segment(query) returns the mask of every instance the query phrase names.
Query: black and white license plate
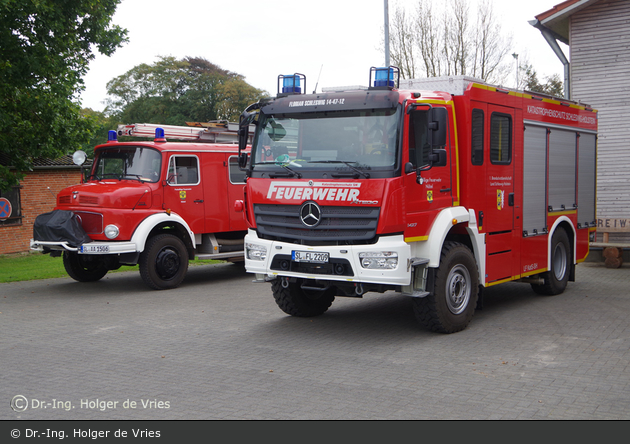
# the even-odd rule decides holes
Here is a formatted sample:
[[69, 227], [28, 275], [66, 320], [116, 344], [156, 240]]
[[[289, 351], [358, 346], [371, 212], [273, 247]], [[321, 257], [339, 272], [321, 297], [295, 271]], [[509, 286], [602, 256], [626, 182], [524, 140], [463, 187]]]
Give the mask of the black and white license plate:
[[80, 250], [81, 253], [86, 254], [96, 254], [109, 253], [109, 245], [91, 245], [87, 244], [85, 245], [81, 245]]
[[292, 260], [296, 262], [321, 263], [328, 263], [329, 259], [329, 253], [318, 252], [300, 251], [292, 250]]

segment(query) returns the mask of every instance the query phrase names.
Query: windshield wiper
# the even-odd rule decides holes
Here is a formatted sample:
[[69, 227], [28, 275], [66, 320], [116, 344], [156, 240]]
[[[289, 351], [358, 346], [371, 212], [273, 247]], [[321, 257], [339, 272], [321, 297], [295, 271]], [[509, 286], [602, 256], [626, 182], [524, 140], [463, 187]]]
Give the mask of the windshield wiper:
[[121, 180], [129, 178], [129, 177], [137, 179], [138, 181], [142, 183], [149, 182], [151, 181], [151, 179], [145, 178], [140, 175], [134, 174], [130, 174], [128, 173], [123, 176]]
[[[357, 163], [356, 161], [350, 162], [351, 161], [335, 160], [320, 160], [316, 161], [310, 161], [307, 163], [315, 163], [338, 164], [340, 163], [345, 165], [352, 169], [355, 173], [352, 175], [356, 174], [361, 175], [368, 179], [370, 178], [370, 174], [352, 165], [352, 163]], [[337, 175], [338, 177], [344, 173], [332, 173], [333, 176]]]
[[273, 178], [274, 177], [290, 177], [297, 176], [298, 179], [302, 177], [302, 174], [290, 168], [285, 164], [276, 162], [277, 161], [267, 161], [263, 162], [258, 162], [254, 165], [275, 165], [280, 166], [284, 168], [289, 171], [288, 175], [277, 173], [269, 173], [269, 176]]

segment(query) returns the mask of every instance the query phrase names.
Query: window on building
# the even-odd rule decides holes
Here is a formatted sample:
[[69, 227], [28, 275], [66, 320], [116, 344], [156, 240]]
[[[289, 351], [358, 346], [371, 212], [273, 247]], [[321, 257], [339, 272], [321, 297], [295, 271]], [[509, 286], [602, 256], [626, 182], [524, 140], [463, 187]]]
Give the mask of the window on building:
[[0, 226], [22, 225], [22, 220], [20, 190], [21, 187], [17, 186], [7, 191], [0, 190]]

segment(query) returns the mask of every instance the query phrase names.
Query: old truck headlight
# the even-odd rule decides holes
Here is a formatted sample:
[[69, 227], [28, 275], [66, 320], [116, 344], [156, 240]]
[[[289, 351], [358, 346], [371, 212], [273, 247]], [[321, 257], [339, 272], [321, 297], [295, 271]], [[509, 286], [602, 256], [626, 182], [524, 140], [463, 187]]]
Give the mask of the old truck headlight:
[[245, 246], [246, 258], [251, 260], [264, 261], [267, 256], [267, 249], [263, 246], [250, 243], [246, 243]]
[[119, 228], [115, 225], [111, 224], [106, 226], [104, 232], [105, 236], [109, 239], [115, 239], [119, 234]]
[[366, 269], [395, 269], [398, 264], [398, 254], [395, 252], [363, 252], [359, 254], [360, 263], [362, 267]]

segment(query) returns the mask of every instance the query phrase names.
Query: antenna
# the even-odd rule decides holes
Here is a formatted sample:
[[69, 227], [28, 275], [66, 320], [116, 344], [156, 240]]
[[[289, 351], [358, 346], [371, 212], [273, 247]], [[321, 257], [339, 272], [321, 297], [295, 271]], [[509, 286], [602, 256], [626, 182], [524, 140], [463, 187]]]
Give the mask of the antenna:
[[321, 77], [321, 72], [323, 67], [323, 63], [320, 68], [320, 71], [318, 77], [313, 94], [317, 93], [316, 92], [320, 77]]

